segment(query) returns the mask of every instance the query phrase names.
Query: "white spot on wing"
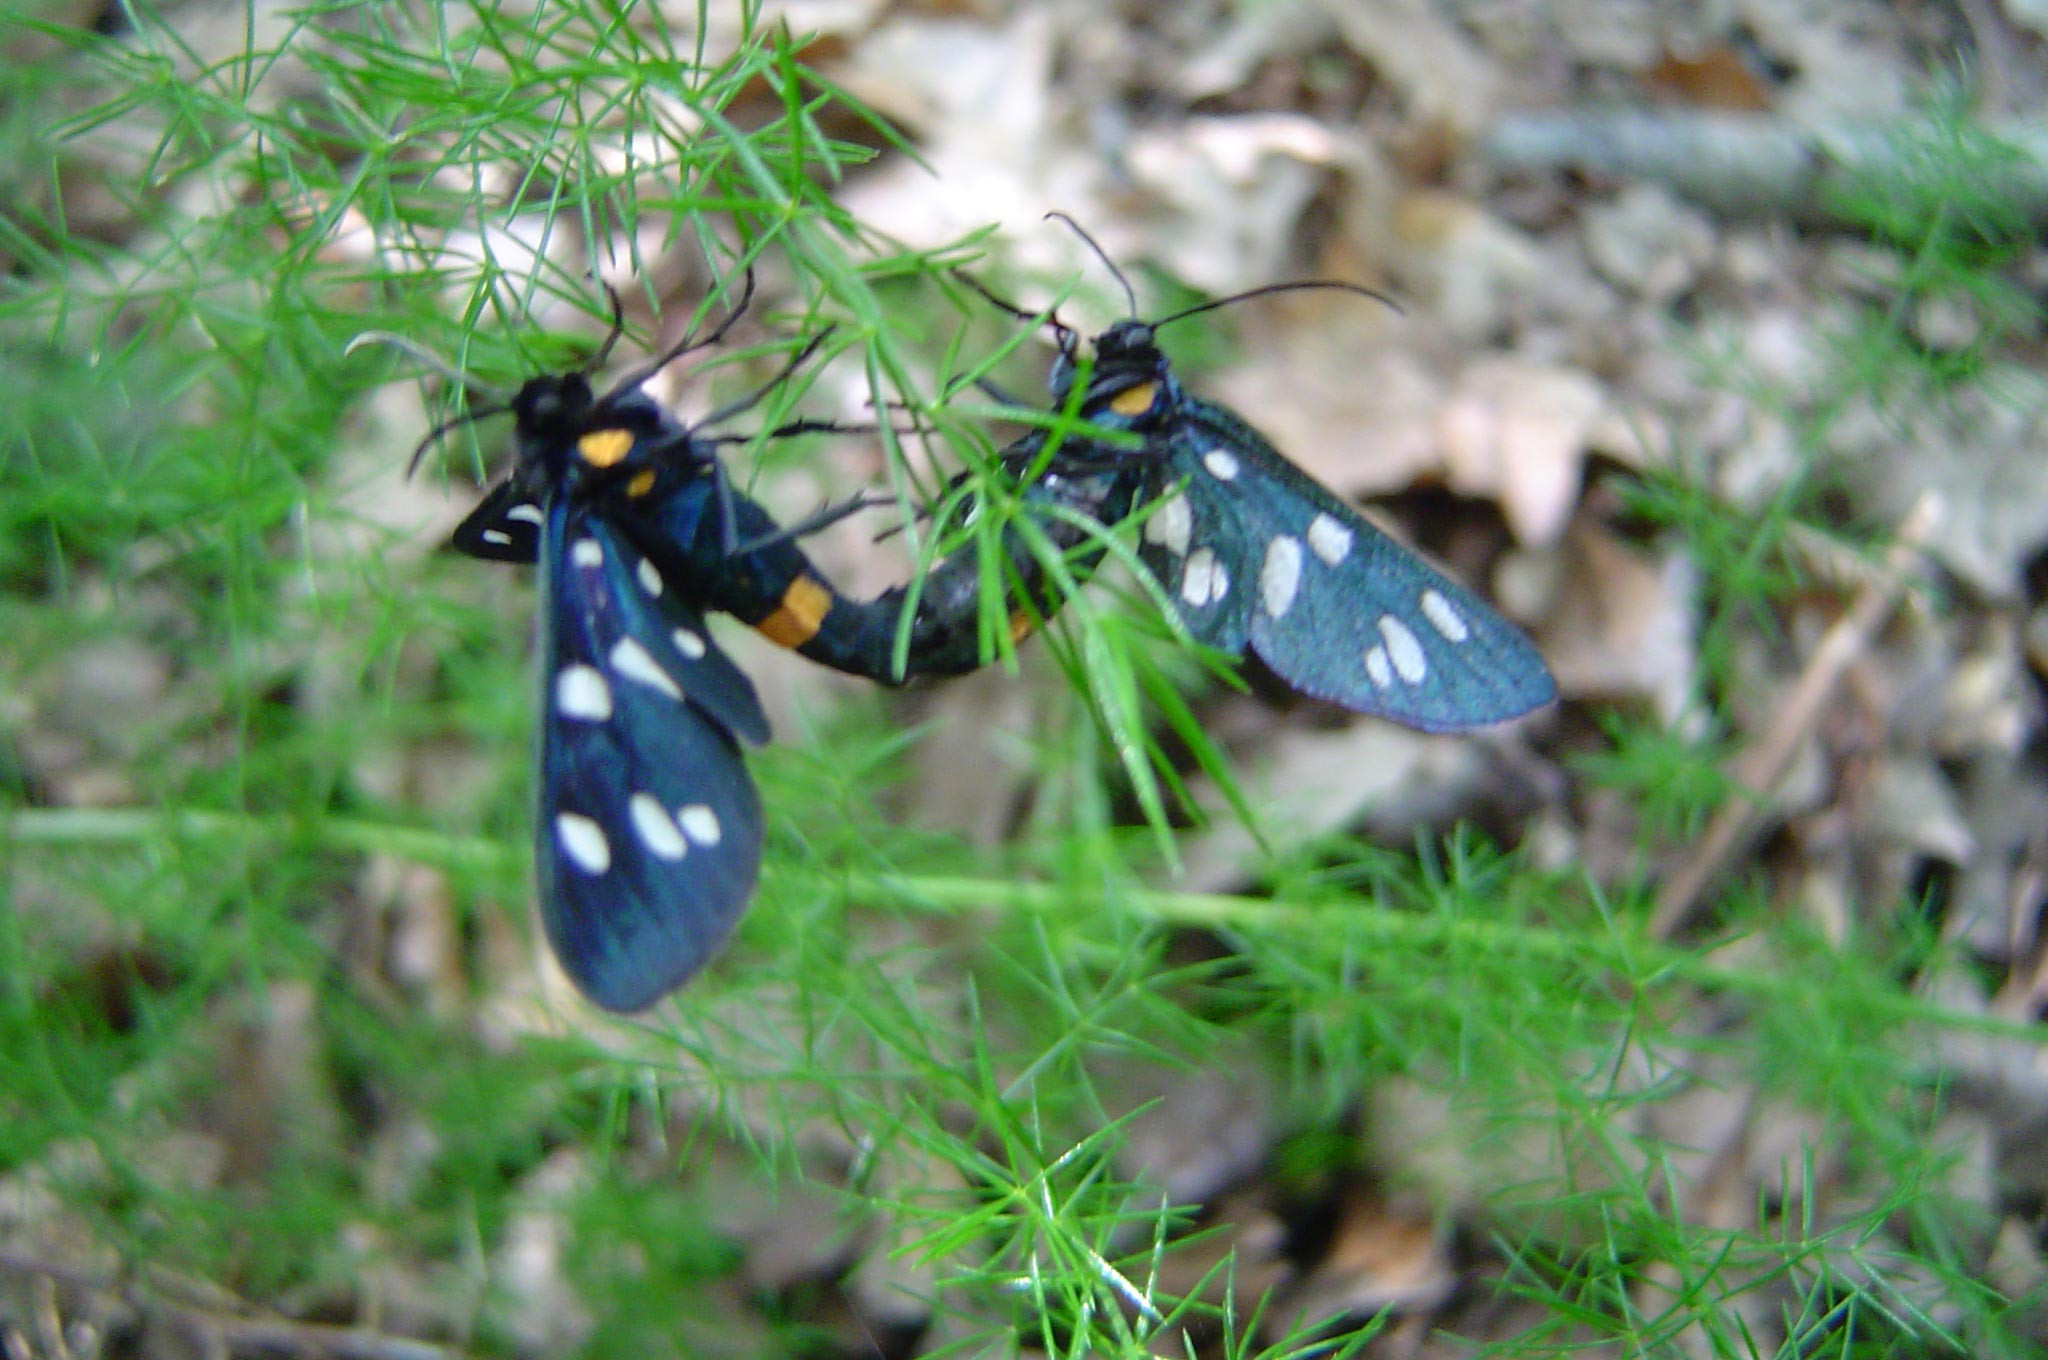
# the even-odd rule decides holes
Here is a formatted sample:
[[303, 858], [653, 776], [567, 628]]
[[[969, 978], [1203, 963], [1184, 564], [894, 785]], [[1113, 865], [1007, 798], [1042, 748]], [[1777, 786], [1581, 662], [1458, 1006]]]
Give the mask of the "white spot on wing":
[[1145, 540], [1165, 547], [1176, 556], [1186, 556], [1190, 542], [1192, 529], [1191, 510], [1184, 495], [1177, 493], [1160, 504], [1146, 520], [1142, 532]]
[[687, 659], [696, 660], [703, 658], [707, 651], [707, 644], [700, 635], [687, 628], [677, 628], [672, 635], [672, 639], [678, 651]]
[[671, 861], [681, 860], [687, 852], [688, 845], [678, 827], [658, 801], [644, 792], [636, 792], [629, 801], [629, 814], [637, 833], [650, 852], [659, 858]]
[[1427, 658], [1417, 637], [1401, 620], [1389, 614], [1382, 614], [1378, 620], [1377, 625], [1395, 673], [1408, 684], [1418, 684], [1426, 677], [1428, 670]]
[[1447, 640], [1454, 643], [1464, 642], [1471, 635], [1468, 624], [1450, 600], [1432, 587], [1423, 591], [1419, 601], [1421, 611], [1435, 629]]
[[1310, 547], [1320, 559], [1328, 565], [1335, 566], [1343, 562], [1350, 552], [1353, 541], [1352, 530], [1327, 513], [1319, 513], [1309, 526], [1306, 537]]
[[586, 537], [578, 540], [571, 548], [571, 560], [574, 565], [587, 568], [596, 568], [603, 564], [603, 550], [595, 539]]
[[688, 804], [677, 809], [676, 821], [690, 840], [705, 846], [714, 846], [722, 839], [722, 828], [715, 811], [705, 804]]
[[1227, 592], [1229, 584], [1228, 571], [1210, 548], [1200, 548], [1190, 555], [1185, 563], [1180, 594], [1190, 606], [1201, 607], [1222, 600]]
[[609, 658], [611, 665], [618, 674], [654, 689], [673, 699], [682, 700], [682, 689], [641, 642], [631, 637], [624, 637], [612, 648]]
[[555, 829], [558, 842], [566, 856], [580, 869], [590, 875], [601, 875], [608, 871], [611, 861], [610, 847], [602, 829], [594, 820], [576, 813], [562, 812], [555, 816]]
[[1225, 449], [1218, 448], [1208, 451], [1203, 457], [1204, 466], [1219, 480], [1230, 481], [1236, 478], [1240, 470], [1239, 460]]
[[636, 566], [636, 577], [643, 591], [650, 597], [660, 596], [663, 589], [663, 580], [660, 573], [649, 560], [642, 558]]
[[1260, 591], [1265, 612], [1274, 619], [1282, 618], [1294, 601], [1300, 584], [1303, 557], [1301, 541], [1289, 535], [1278, 535], [1268, 543], [1259, 579]]
[[1377, 689], [1388, 689], [1393, 683], [1392, 668], [1385, 647], [1381, 645], [1375, 645], [1365, 651], [1363, 658], [1368, 677]]
[[563, 667], [557, 676], [555, 694], [556, 709], [565, 717], [586, 721], [599, 722], [607, 720], [612, 716], [613, 704], [609, 687], [601, 673], [590, 665], [578, 663]]
[[509, 546], [512, 540], [509, 534], [502, 530], [496, 529], [485, 529], [480, 536], [485, 542], [502, 546]]
[[539, 526], [544, 524], [544, 515], [538, 506], [530, 503], [522, 503], [511, 508], [505, 515], [506, 519], [519, 520]]

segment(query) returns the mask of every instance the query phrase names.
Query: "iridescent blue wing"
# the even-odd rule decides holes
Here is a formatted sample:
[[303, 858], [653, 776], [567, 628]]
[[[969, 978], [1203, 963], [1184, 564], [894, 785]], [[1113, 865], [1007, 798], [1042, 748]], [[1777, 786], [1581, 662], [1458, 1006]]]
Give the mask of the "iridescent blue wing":
[[1301, 692], [1426, 731], [1454, 731], [1502, 722], [1552, 702], [1557, 691], [1545, 664], [1522, 633], [1481, 600], [1379, 530], [1285, 459], [1245, 422], [1217, 404], [1187, 399], [1167, 438], [1157, 489], [1169, 495], [1143, 525], [1140, 555], [1172, 597], [1192, 634], [1207, 645], [1238, 653], [1248, 646], [1282, 679]]
[[739, 741], [764, 741], [768, 726], [749, 681], [712, 643], [700, 611], [676, 595], [612, 525], [562, 499], [549, 506], [539, 539], [543, 573], [542, 706], [536, 843], [542, 917], [558, 960], [595, 1003], [618, 1012], [646, 1007], [697, 972], [722, 946], [751, 895], [761, 858], [762, 820], [758, 795], [743, 763]]

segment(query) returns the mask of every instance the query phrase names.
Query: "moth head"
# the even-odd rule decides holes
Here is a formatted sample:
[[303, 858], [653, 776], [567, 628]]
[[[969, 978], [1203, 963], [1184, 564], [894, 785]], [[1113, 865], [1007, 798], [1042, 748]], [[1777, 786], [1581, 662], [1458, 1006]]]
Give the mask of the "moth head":
[[[1154, 340], [1153, 328], [1142, 320], [1130, 319], [1117, 322], [1096, 338], [1082, 406], [1099, 415], [1104, 409], [1118, 417], [1134, 420], [1156, 411], [1166, 399], [1169, 391], [1168, 363]], [[1065, 402], [1079, 371], [1076, 346], [1068, 334], [1054, 363], [1049, 384], [1056, 401]]]
[[579, 371], [561, 374], [543, 374], [527, 380], [512, 398], [511, 409], [522, 439], [557, 442], [575, 437], [588, 422], [595, 398], [588, 378]]

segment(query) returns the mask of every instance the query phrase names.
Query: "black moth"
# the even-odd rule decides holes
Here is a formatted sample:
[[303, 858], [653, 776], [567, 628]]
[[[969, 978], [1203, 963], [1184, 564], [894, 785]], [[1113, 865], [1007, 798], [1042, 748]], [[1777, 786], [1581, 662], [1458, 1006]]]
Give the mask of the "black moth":
[[[1152, 321], [1118, 321], [1094, 340], [1079, 412], [1088, 423], [1141, 437], [1137, 450], [1084, 439], [1066, 441], [1046, 469], [1054, 485], [1084, 489], [1091, 501], [1145, 509], [1138, 552], [1196, 641], [1226, 653], [1252, 652], [1295, 690], [1425, 731], [1448, 732], [1501, 723], [1551, 703], [1555, 682], [1530, 642], [1491, 607], [1381, 531], [1283, 457], [1235, 411], [1185, 392], [1155, 340], [1159, 327], [1260, 293], [1351, 284], [1280, 284], [1198, 306]], [[1054, 319], [1061, 347], [1049, 382], [1056, 404], [1064, 404], [1082, 371], [1077, 333]]]
[[[715, 343], [742, 313], [753, 288], [750, 273], [746, 291], [725, 321], [705, 339], [680, 344], [599, 394], [588, 380], [622, 330], [615, 297], [613, 336], [585, 371], [536, 376], [500, 404], [472, 410], [465, 420], [509, 410], [515, 422], [513, 467], [453, 533], [454, 548], [483, 559], [539, 566], [541, 700], [535, 834], [539, 902], [548, 939], [567, 974], [598, 1005], [621, 1012], [644, 1008], [703, 968], [727, 938], [755, 888], [761, 855], [763, 812], [740, 747], [765, 742], [770, 730], [751, 682], [719, 648], [704, 624], [707, 611], [730, 612], [777, 643], [855, 673], [878, 673], [885, 666], [902, 595], [862, 603], [845, 600], [812, 567], [795, 540], [860, 504], [830, 510], [788, 531], [725, 480], [717, 449], [745, 438], [701, 431], [752, 406], [823, 340], [814, 340], [774, 381], [693, 427], [684, 427], [639, 389], [656, 371], [688, 350]], [[801, 421], [773, 433], [829, 427]], [[449, 428], [429, 433], [420, 453]]]

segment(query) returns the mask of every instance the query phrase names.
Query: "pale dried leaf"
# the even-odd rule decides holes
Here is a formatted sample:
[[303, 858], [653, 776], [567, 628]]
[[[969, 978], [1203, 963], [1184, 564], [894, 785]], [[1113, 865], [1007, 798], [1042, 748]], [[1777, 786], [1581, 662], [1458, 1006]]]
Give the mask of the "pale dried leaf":
[[1346, 146], [1320, 123], [1299, 115], [1275, 113], [1226, 117], [1197, 117], [1144, 129], [1131, 138], [1124, 155], [1131, 181], [1146, 191], [1154, 205], [1145, 229], [1147, 252], [1181, 281], [1214, 294], [1231, 293], [1275, 279], [1282, 272], [1303, 212], [1328, 169], [1345, 158]]
[[1249, 1314], [1292, 1279], [1295, 1268], [1287, 1256], [1288, 1226], [1273, 1206], [1270, 1186], [1253, 1184], [1224, 1194], [1208, 1207], [1199, 1237], [1174, 1241], [1159, 1264], [1155, 1287], [1170, 1297], [1199, 1297], [1213, 1306], [1233, 1305], [1241, 1315]]
[[1541, 629], [1543, 652], [1564, 693], [1642, 699], [1669, 722], [1691, 707], [1696, 663], [1694, 574], [1688, 559], [1677, 553], [1655, 558], [1619, 540], [1600, 524], [1582, 520], [1574, 525], [1563, 541], [1567, 565], [1557, 604]]
[[[906, 825], [953, 833], [976, 845], [998, 845], [1014, 824], [1034, 772], [1027, 752], [1020, 751], [1001, 735], [1036, 732], [1034, 686], [996, 666], [949, 684], [931, 694], [926, 720], [931, 735], [911, 752], [911, 776], [901, 817]], [[1027, 674], [1041, 677], [1044, 660], [1036, 658], [1023, 664]]]
[[[1481, 743], [1428, 737], [1381, 722], [1360, 722], [1334, 732], [1284, 728], [1268, 739], [1257, 753], [1256, 765], [1240, 764], [1236, 774], [1270, 844], [1277, 853], [1362, 824], [1394, 840], [1404, 839], [1416, 825], [1445, 821], [1485, 779], [1488, 769]], [[1182, 842], [1184, 875], [1175, 886], [1188, 891], [1223, 891], [1242, 883], [1261, 854], [1251, 832], [1224, 808], [1206, 780], [1191, 789], [1212, 818], [1207, 830]]]
[[1442, 1219], [1418, 1202], [1354, 1188], [1342, 1197], [1337, 1226], [1325, 1256], [1292, 1290], [1282, 1313], [1311, 1326], [1336, 1318], [1369, 1316], [1385, 1310], [1411, 1312], [1434, 1309], [1447, 1300], [1459, 1281]]
[[1490, 343], [1504, 330], [1519, 301], [1554, 266], [1533, 238], [1465, 196], [1435, 188], [1418, 188], [1402, 194], [1393, 207], [1385, 244], [1385, 262], [1404, 300], [1412, 307], [1418, 321], [1440, 325], [1462, 348]]
[[554, 1151], [523, 1178], [515, 1197], [516, 1207], [504, 1225], [492, 1255], [491, 1274], [499, 1285], [493, 1322], [508, 1331], [528, 1353], [560, 1354], [578, 1349], [595, 1323], [568, 1271], [573, 1231], [564, 1216], [563, 1202], [589, 1179], [590, 1169], [581, 1148], [567, 1147]]
[[1957, 864], [1968, 861], [1976, 851], [1977, 841], [1960, 808], [1948, 777], [1930, 758], [1897, 755], [1881, 760], [1870, 776], [1861, 811], [1862, 829], [1868, 834], [1887, 838], [1926, 856]]
[[1582, 217], [1588, 261], [1608, 280], [1661, 307], [1694, 288], [1713, 255], [1716, 240], [1706, 215], [1685, 205], [1662, 187], [1637, 183], [1624, 189], [1614, 200], [1589, 206]]
[[1334, 30], [1334, 22], [1324, 6], [1316, 0], [1270, 0], [1253, 6], [1231, 6], [1227, 25], [1206, 47], [1192, 53], [1169, 74], [1174, 89], [1191, 101], [1232, 92], [1242, 87], [1259, 66], [1277, 57], [1291, 57], [1314, 51]]
[[1015, 257], [1025, 270], [1050, 273], [1067, 261], [1067, 234], [1045, 230], [1043, 213], [1059, 208], [1097, 225], [1114, 219], [1097, 208], [1104, 168], [1058, 137], [1065, 129], [1050, 86], [1056, 26], [1047, 12], [1026, 7], [1001, 28], [967, 20], [903, 16], [876, 29], [844, 76], [850, 90], [926, 134], [919, 149], [925, 165], [894, 157], [847, 184], [839, 201], [869, 226], [914, 246], [934, 247], [998, 222], [1015, 233]]
[[1467, 135], [1485, 125], [1497, 108], [1502, 75], [1488, 56], [1474, 45], [1443, 11], [1426, 0], [1321, 0], [1344, 41], [1399, 92], [1412, 123], [1440, 124]]
[[1924, 490], [1940, 493], [1942, 513], [1931, 536], [1931, 547], [1943, 564], [1984, 594], [2002, 601], [2018, 597], [2026, 561], [2048, 541], [2048, 478], [2041, 475], [2040, 450], [2048, 445], [2048, 384], [2035, 372], [2008, 366], [1946, 400], [1917, 400], [1883, 412], [1862, 406], [1847, 413], [1830, 428], [1834, 453], [1862, 511], [1873, 519], [1896, 523]]
[[1369, 496], [1408, 488], [1439, 475], [1442, 464], [1434, 423], [1445, 385], [1430, 361], [1387, 333], [1391, 323], [1368, 307], [1347, 306], [1350, 317], [1325, 313], [1322, 325], [1262, 325], [1246, 337], [1246, 361], [1214, 379], [1207, 392], [1245, 416], [1285, 457], [1340, 496]]
[[1525, 543], [1550, 544], [1563, 532], [1577, 499], [1586, 450], [1606, 404], [1603, 391], [1591, 377], [1577, 370], [1505, 357], [1473, 363], [1456, 382], [1437, 424], [1449, 485], [1461, 494], [1499, 501], [1514, 534]]

